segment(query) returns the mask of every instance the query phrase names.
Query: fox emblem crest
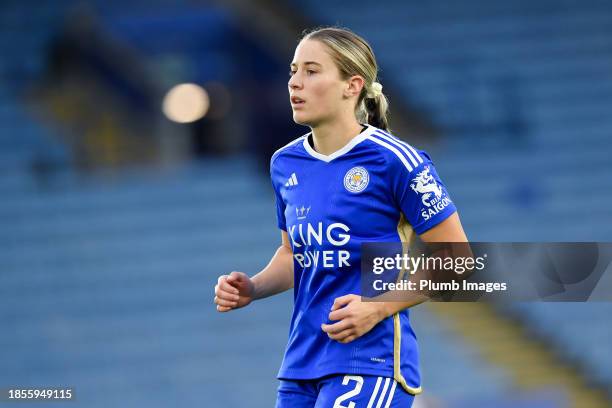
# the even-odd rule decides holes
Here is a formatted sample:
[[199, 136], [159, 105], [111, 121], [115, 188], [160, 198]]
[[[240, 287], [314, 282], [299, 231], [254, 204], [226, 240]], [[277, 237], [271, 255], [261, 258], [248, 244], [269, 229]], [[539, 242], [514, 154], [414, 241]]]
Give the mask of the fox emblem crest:
[[430, 173], [430, 168], [427, 166], [425, 166], [424, 170], [418, 173], [416, 177], [411, 181], [410, 187], [417, 193], [422, 194], [421, 200], [425, 206], [430, 207], [431, 205], [429, 201], [433, 193], [437, 199], [441, 198], [442, 194], [442, 189], [437, 183], [434, 178]]

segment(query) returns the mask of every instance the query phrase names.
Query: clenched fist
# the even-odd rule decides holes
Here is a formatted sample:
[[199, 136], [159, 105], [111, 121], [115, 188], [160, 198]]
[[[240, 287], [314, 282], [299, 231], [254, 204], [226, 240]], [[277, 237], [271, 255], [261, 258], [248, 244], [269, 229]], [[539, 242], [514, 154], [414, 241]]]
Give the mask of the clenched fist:
[[215, 288], [215, 293], [214, 302], [217, 306], [217, 311], [222, 312], [227, 312], [231, 310], [243, 307], [249, 304], [253, 299], [254, 289], [254, 285], [252, 281], [245, 273], [233, 271], [228, 275], [223, 275], [218, 278], [218, 282]]

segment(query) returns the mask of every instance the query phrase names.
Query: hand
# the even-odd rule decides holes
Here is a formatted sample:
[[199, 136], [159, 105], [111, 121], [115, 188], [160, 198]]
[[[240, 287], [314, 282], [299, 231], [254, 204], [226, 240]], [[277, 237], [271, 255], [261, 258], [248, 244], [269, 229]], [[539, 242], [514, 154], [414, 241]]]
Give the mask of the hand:
[[246, 306], [253, 300], [254, 286], [253, 282], [245, 273], [233, 271], [228, 275], [223, 275], [218, 278], [218, 282], [215, 288], [215, 295], [214, 302], [217, 306], [217, 311], [221, 312], [225, 312]]
[[371, 330], [373, 327], [386, 317], [384, 303], [370, 302], [362, 302], [359, 295], [350, 294], [335, 299], [333, 306], [329, 315], [329, 319], [337, 322], [333, 324], [322, 324], [322, 330], [327, 333], [329, 337], [342, 343], [348, 343], [360, 337]]

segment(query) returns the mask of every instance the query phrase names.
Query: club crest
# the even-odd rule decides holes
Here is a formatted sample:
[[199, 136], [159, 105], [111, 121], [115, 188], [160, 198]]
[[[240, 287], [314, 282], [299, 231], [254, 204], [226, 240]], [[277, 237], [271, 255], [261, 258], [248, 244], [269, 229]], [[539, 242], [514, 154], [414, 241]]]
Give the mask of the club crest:
[[347, 191], [354, 193], [359, 193], [363, 191], [367, 186], [369, 182], [369, 174], [364, 167], [354, 167], [348, 170], [344, 178], [344, 185]]

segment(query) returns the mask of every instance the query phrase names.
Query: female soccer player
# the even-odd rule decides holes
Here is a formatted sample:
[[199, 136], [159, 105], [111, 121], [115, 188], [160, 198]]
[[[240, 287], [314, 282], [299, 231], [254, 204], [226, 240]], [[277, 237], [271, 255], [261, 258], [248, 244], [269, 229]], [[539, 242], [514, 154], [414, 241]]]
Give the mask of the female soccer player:
[[251, 277], [240, 271], [219, 277], [214, 299], [218, 312], [227, 312], [294, 287], [294, 306], [288, 343], [278, 376], [280, 380], [276, 408], [410, 407], [415, 395], [421, 392], [416, 337], [410, 325], [408, 308], [422, 301], [364, 302], [360, 295], [360, 243], [376, 241], [411, 241], [416, 233], [425, 242], [467, 242], [455, 208], [428, 155], [391, 135], [388, 130], [387, 101], [377, 80], [378, 67], [372, 50], [366, 41], [347, 29], [324, 28], [307, 33], [299, 42], [290, 66], [289, 95], [295, 122], [310, 127], [311, 131], [275, 152], [271, 159], [271, 176], [276, 198], [278, 226], [281, 230], [282, 243], [265, 269]]

